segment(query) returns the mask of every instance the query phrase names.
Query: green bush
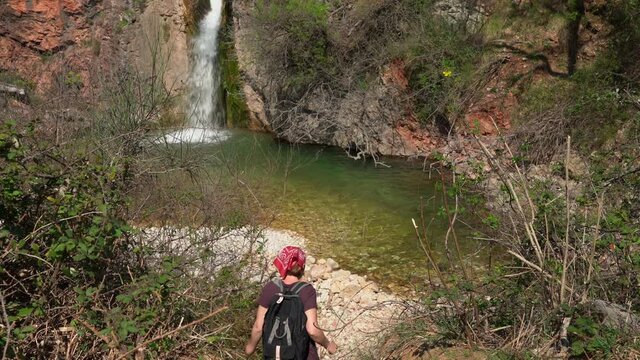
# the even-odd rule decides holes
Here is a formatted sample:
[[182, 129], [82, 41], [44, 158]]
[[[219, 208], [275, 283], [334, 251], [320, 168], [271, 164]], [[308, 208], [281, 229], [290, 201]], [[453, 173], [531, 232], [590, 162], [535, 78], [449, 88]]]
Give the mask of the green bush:
[[220, 51], [221, 67], [223, 84], [222, 85], [225, 92], [225, 110], [227, 126], [234, 127], [247, 127], [249, 119], [248, 111], [242, 88], [242, 79], [238, 61], [233, 43], [233, 28], [232, 24], [228, 24], [223, 31], [223, 37], [219, 47]]
[[284, 92], [294, 97], [299, 96], [310, 86], [326, 76], [329, 71], [329, 65], [327, 27], [328, 8], [326, 4], [317, 0], [281, 0], [277, 1], [260, 1], [256, 4], [255, 11], [256, 25], [254, 29], [257, 36], [256, 44], [260, 60], [273, 72], [272, 77], [285, 76], [283, 87]]
[[[80, 302], [80, 295], [93, 299], [100, 293], [116, 291], [123, 284], [119, 274], [125, 273], [130, 266], [135, 270], [134, 259], [124, 255], [131, 250], [129, 236], [130, 230], [123, 218], [124, 199], [121, 195], [122, 175], [121, 169], [102, 165], [89, 157], [73, 156], [68, 152], [44, 142], [34, 142], [33, 133], [16, 131], [12, 122], [6, 122], [0, 131], [0, 220], [3, 224], [0, 240], [6, 252], [0, 264], [0, 271], [3, 275], [2, 294], [12, 325], [12, 353], [17, 357], [36, 357], [40, 351], [54, 351], [55, 344], [51, 340], [39, 339], [35, 329], [44, 324], [57, 328], [70, 325], [74, 319], [85, 319], [102, 330], [101, 321], [86, 319], [85, 313], [97, 305], [91, 301]], [[38, 347], [27, 344], [41, 340], [42, 344]]]
[[475, 67], [479, 64], [482, 49], [473, 44], [468, 34], [456, 25], [450, 24], [424, 13], [420, 18], [419, 33], [414, 33], [405, 42], [406, 49], [402, 56], [407, 60], [410, 86], [414, 95], [416, 110], [419, 119], [424, 123], [432, 122], [438, 114], [447, 117], [457, 117], [463, 110], [462, 96], [469, 87], [476, 73]]

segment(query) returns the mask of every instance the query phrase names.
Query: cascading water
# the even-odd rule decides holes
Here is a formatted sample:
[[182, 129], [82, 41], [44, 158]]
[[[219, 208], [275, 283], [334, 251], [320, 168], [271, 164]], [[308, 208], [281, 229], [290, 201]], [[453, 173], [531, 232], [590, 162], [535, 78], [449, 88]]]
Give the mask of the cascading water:
[[190, 89], [188, 123], [188, 127], [165, 135], [160, 142], [175, 143], [199, 143], [203, 142], [210, 143], [225, 140], [228, 136], [227, 132], [221, 129], [224, 125], [224, 110], [221, 104], [219, 91], [221, 83], [218, 59], [218, 37], [223, 7], [223, 0], [210, 0], [211, 9], [202, 20], [199, 25], [199, 32], [193, 44], [193, 64], [189, 81]]
[[220, 88], [220, 76], [218, 64], [218, 34], [221, 21], [222, 7], [222, 0], [210, 0], [211, 10], [200, 23], [200, 31], [194, 42], [193, 57], [194, 64], [190, 80], [191, 90], [190, 103], [192, 112], [189, 125], [196, 128], [219, 128], [223, 121], [223, 113], [218, 100], [218, 92]]

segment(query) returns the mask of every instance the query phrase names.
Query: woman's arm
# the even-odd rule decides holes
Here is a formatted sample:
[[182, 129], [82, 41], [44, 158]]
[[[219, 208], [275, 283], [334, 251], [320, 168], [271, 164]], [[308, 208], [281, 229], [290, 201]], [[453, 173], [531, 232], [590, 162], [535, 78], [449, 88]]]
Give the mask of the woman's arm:
[[264, 322], [265, 315], [267, 311], [267, 308], [260, 305], [257, 310], [256, 317], [252, 329], [250, 338], [245, 348], [245, 354], [250, 355], [254, 353], [259, 342], [262, 336], [262, 330]]
[[335, 342], [329, 340], [321, 329], [317, 325], [317, 308], [312, 308], [304, 312], [307, 318], [306, 328], [307, 332], [313, 341], [325, 348], [331, 354], [335, 353], [337, 349]]

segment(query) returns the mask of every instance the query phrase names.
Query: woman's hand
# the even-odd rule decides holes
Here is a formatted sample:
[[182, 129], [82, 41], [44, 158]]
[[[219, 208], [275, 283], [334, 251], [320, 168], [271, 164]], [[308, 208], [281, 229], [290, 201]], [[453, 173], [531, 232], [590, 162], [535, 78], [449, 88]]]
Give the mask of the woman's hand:
[[247, 355], [251, 355], [255, 352], [256, 348], [256, 346], [250, 343], [247, 343], [245, 347], [245, 354]]
[[331, 341], [329, 341], [329, 343], [326, 348], [326, 349], [330, 355], [336, 353], [337, 349], [337, 345], [335, 342]]

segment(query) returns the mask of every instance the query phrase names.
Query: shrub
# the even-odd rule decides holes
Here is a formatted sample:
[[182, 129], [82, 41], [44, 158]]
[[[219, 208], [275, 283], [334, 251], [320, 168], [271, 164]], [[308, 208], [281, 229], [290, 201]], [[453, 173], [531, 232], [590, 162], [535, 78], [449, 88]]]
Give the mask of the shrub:
[[277, 79], [283, 77], [283, 92], [294, 98], [300, 96], [307, 88], [316, 83], [330, 72], [329, 66], [327, 26], [328, 7], [322, 2], [315, 0], [280, 0], [276, 1], [260, 1], [256, 4], [254, 17], [255, 17], [254, 31], [256, 35], [255, 45], [259, 59], [272, 74], [271, 77]]

